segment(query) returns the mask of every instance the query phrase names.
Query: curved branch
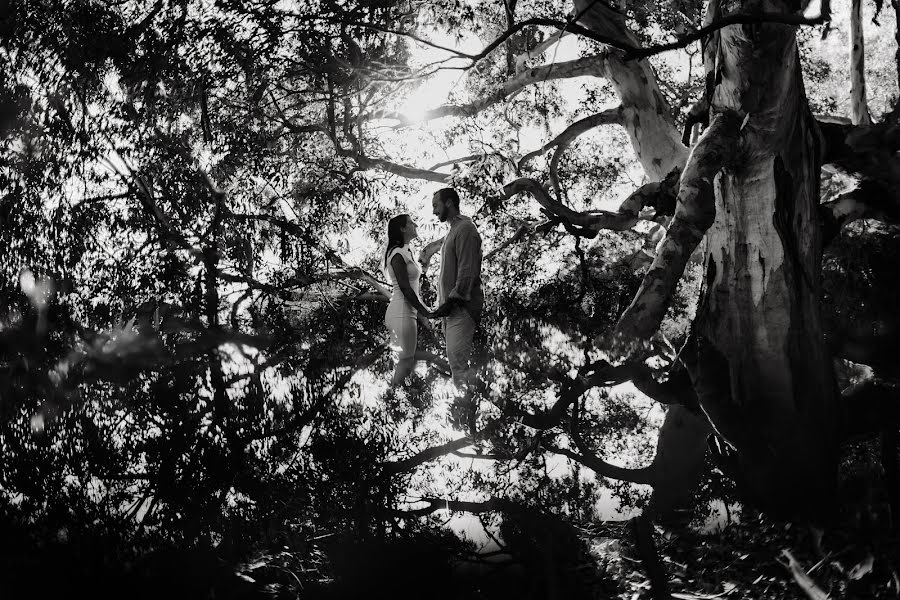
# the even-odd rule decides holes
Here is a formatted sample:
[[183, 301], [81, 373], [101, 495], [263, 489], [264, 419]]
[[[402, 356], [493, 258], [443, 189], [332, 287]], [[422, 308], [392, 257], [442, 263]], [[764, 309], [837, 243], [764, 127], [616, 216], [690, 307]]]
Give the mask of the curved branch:
[[653, 462], [649, 466], [636, 469], [632, 469], [610, 464], [596, 456], [581, 436], [579, 430], [579, 416], [580, 408], [577, 402], [573, 409], [568, 434], [580, 452], [584, 464], [602, 476], [636, 483], [654, 485], [656, 477], [653, 468]]
[[[580, 212], [572, 209], [553, 199], [544, 187], [534, 179], [522, 177], [504, 186], [504, 193], [503, 198], [509, 198], [523, 192], [531, 194], [550, 216], [556, 217], [570, 226], [590, 230], [595, 236], [597, 231], [604, 229], [620, 231], [629, 229], [638, 221], [634, 215], [614, 213], [606, 211], [594, 211]], [[594, 237], [583, 233], [578, 234], [587, 237]]]
[[597, 474], [601, 476], [633, 483], [652, 485], [654, 480], [650, 467], [645, 467], [634, 469], [614, 465], [601, 459], [589, 451], [585, 453], [580, 447], [581, 453], [574, 452], [568, 449], [546, 444], [542, 444], [545, 448], [557, 454], [567, 457], [592, 470]]
[[826, 245], [837, 236], [843, 227], [855, 221], [862, 219], [871, 219], [894, 224], [900, 223], [900, 207], [891, 205], [884, 202], [884, 198], [891, 194], [886, 190], [875, 190], [867, 189], [876, 186], [863, 186], [842, 195], [834, 200], [820, 204], [818, 209], [823, 222], [823, 244]]
[[517, 166], [517, 172], [521, 170], [526, 163], [536, 157], [559, 145], [568, 144], [584, 133], [601, 125], [622, 123], [622, 107], [618, 106], [584, 118], [571, 124], [561, 133], [538, 149], [528, 153], [521, 158]]
[[635, 297], [616, 325], [614, 337], [627, 343], [640, 339], [648, 339], [658, 328], [677, 284], [692, 253], [715, 219], [715, 200], [712, 180], [718, 172], [734, 155], [738, 148], [741, 120], [736, 113], [721, 113], [715, 117], [691, 153], [681, 179], [675, 215], [661, 244], [658, 252]]

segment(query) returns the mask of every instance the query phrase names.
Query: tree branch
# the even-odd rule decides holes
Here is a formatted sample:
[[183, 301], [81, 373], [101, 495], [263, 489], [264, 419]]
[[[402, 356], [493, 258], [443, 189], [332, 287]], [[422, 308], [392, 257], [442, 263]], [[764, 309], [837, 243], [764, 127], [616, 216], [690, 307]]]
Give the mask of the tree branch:
[[[676, 286], [692, 253], [715, 219], [715, 200], [713, 188], [713, 178], [732, 157], [738, 148], [741, 120], [736, 113], [721, 113], [715, 117], [692, 151], [681, 178], [675, 215], [657, 254], [635, 297], [618, 322], [614, 334], [618, 341], [629, 343], [635, 340], [648, 339], [658, 328], [668, 306]], [[597, 340], [604, 344], [611, 340]]]
[[440, 445], [428, 448], [417, 453], [409, 458], [398, 461], [387, 462], [382, 465], [384, 475], [389, 476], [409, 471], [423, 464], [462, 449], [472, 444], [472, 438], [467, 436]]
[[483, 502], [465, 501], [426, 497], [419, 500], [428, 503], [427, 507], [409, 510], [395, 510], [391, 514], [403, 518], [416, 518], [428, 515], [443, 509], [455, 512], [466, 512], [476, 514], [488, 512], [502, 512], [517, 508], [514, 503], [504, 498], [492, 498]]
[[638, 220], [634, 215], [615, 213], [600, 210], [583, 212], [573, 210], [553, 199], [545, 188], [534, 179], [522, 177], [504, 186], [504, 193], [502, 198], [510, 198], [520, 193], [527, 192], [533, 196], [551, 218], [555, 217], [566, 224], [571, 233], [585, 237], [595, 237], [598, 230], [605, 229], [620, 231], [630, 229]]
[[[871, 219], [894, 224], [900, 223], [900, 207], [884, 204], [884, 197], [891, 193], [886, 190], [875, 190], [867, 189], [875, 186], [864, 186], [844, 194], [834, 200], [820, 204], [818, 209], [823, 221], [823, 246], [827, 244], [836, 237], [844, 226], [861, 219]], [[866, 200], [874, 200], [878, 204], [872, 204]]]
[[604, 477], [640, 484], [653, 484], [653, 477], [649, 467], [634, 469], [616, 466], [603, 460], [591, 453], [579, 453], [550, 444], [542, 444], [543, 447], [557, 454], [567, 457], [592, 470], [597, 474]]
[[394, 111], [378, 111], [365, 116], [370, 119], [387, 119], [396, 120], [405, 125], [451, 116], [466, 117], [474, 116], [487, 108], [504, 100], [528, 86], [550, 80], [573, 78], [586, 75], [603, 76], [605, 72], [605, 55], [594, 55], [565, 62], [548, 64], [523, 71], [505, 82], [499, 87], [482, 98], [469, 103], [458, 105], [445, 105], [425, 112], [421, 118], [413, 120], [402, 114]]
[[615, 107], [617, 108], [608, 109], [575, 122], [570, 125], [561, 133], [552, 140], [543, 145], [540, 149], [530, 152], [522, 157], [517, 166], [517, 172], [520, 171], [527, 162], [555, 147], [564, 144], [568, 145], [579, 136], [588, 131], [599, 126], [609, 124], [622, 124], [622, 106]]
[[851, 83], [850, 95], [851, 99], [851, 120], [854, 125], [861, 125], [865, 126], [871, 124], [871, 120], [867, 102], [865, 74], [865, 52], [862, 16], [862, 0], [851, 0], [850, 27], [850, 50], [849, 54]]

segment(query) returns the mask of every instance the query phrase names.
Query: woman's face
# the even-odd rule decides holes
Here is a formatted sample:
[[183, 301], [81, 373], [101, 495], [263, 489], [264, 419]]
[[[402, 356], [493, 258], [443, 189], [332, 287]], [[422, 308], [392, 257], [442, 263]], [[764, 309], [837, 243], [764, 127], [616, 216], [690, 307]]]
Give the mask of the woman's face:
[[412, 218], [408, 218], [406, 224], [402, 230], [404, 238], [404, 242], [408, 242], [413, 239], [418, 237], [417, 226], [415, 222]]

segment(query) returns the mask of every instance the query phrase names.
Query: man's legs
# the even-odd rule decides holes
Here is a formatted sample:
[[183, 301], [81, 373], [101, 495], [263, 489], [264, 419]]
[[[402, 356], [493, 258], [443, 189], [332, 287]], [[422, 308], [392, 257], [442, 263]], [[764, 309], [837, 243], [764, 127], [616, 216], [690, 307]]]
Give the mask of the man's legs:
[[465, 308], [456, 306], [444, 320], [447, 355], [454, 383], [459, 391], [465, 391], [467, 386], [470, 382], [471, 376], [469, 361], [473, 352], [473, 339], [476, 326], [476, 322]]

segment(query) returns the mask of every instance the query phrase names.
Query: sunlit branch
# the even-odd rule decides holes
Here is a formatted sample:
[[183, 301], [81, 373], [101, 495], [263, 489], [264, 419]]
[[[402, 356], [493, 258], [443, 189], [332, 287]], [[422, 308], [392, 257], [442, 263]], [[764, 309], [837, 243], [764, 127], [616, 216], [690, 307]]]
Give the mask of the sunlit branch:
[[659, 250], [637, 293], [617, 324], [614, 336], [620, 342], [630, 343], [634, 340], [647, 339], [656, 331], [668, 307], [671, 297], [689, 259], [715, 218], [715, 201], [712, 180], [720, 169], [730, 160], [738, 148], [741, 120], [737, 114], [721, 113], [715, 117], [691, 153], [681, 178], [675, 215], [660, 246]]
[[622, 123], [622, 106], [609, 109], [582, 119], [571, 124], [561, 133], [538, 149], [528, 153], [521, 158], [517, 167], [517, 172], [521, 170], [528, 161], [558, 146], [567, 145], [584, 133], [601, 125]]
[[851, 0], [850, 29], [850, 78], [851, 120], [854, 125], [869, 125], [871, 121], [867, 100], [865, 73], [865, 43], [863, 31], [862, 0]]
[[[888, 190], [879, 190], [878, 194], [865, 188], [861, 187], [840, 196], [834, 200], [820, 204], [818, 208], [824, 222], [823, 241], [826, 244], [836, 237], [843, 227], [855, 221], [862, 219], [872, 219], [888, 223], [896, 224], [900, 223], [900, 207], [892, 206], [883, 200], [891, 195]], [[877, 203], [872, 203], [867, 200], [877, 199]]]
[[406, 459], [395, 461], [387, 462], [383, 464], [383, 473], [388, 476], [406, 472], [412, 470], [421, 465], [446, 455], [462, 449], [472, 444], [472, 438], [465, 436], [464, 437], [436, 446], [425, 449]]
[[437, 163], [428, 169], [434, 171], [440, 168], [466, 162], [472, 162], [483, 158], [484, 154], [474, 154], [466, 156], [452, 159]]
[[392, 162], [386, 159], [378, 158], [371, 158], [360, 154], [350, 153], [341, 153], [344, 155], [354, 159], [362, 169], [375, 169], [395, 174], [410, 179], [418, 179], [441, 183], [445, 183], [449, 180], [449, 175], [430, 170], [418, 168]]
[[463, 501], [440, 498], [427, 498], [421, 498], [420, 502], [428, 502], [427, 506], [419, 509], [401, 510], [392, 511], [393, 515], [403, 518], [416, 518], [429, 515], [440, 510], [447, 510], [455, 512], [466, 512], [475, 514], [489, 512], [500, 512], [515, 509], [517, 505], [507, 499], [495, 498], [482, 502]]
[[416, 122], [431, 120], [449, 116], [467, 117], [475, 115], [489, 107], [502, 101], [528, 86], [550, 80], [573, 78], [587, 75], [602, 76], [605, 72], [605, 55], [594, 55], [569, 61], [544, 65], [522, 71], [485, 96], [469, 103], [457, 105], [446, 105], [427, 111], [415, 120], [395, 111], [377, 111], [365, 116], [369, 119], [389, 119], [396, 120], [403, 124], [412, 124]]
[[432, 258], [441, 248], [444, 240], [444, 236], [428, 243], [420, 252], [418, 259], [422, 267], [423, 272], [426, 272], [430, 264]]
[[621, 231], [629, 229], [638, 221], [636, 215], [616, 213], [598, 210], [581, 212], [572, 209], [553, 199], [548, 192], [540, 183], [533, 179], [522, 177], [504, 186], [504, 198], [509, 198], [523, 192], [531, 194], [551, 218], [556, 217], [568, 228], [578, 228], [585, 231], [571, 230], [569, 231], [583, 237], [596, 237], [596, 232], [603, 229]]
[[414, 356], [416, 361], [425, 361], [430, 363], [437, 367], [445, 375], [449, 377], [451, 374], [450, 364], [443, 357], [431, 352], [417, 349]]
[[555, 45], [559, 43], [562, 38], [570, 34], [570, 32], [559, 30], [532, 50], [521, 53], [515, 57], [515, 69], [517, 73], [523, 70], [526, 61], [540, 57], [543, 53], [547, 51]]

